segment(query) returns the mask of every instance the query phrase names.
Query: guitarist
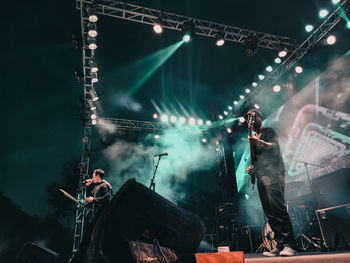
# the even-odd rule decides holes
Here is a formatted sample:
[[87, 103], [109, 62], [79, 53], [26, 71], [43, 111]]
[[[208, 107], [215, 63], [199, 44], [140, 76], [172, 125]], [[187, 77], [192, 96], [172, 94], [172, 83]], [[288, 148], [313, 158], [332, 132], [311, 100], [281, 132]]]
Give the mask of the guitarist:
[[256, 179], [260, 200], [265, 214], [271, 227], [275, 234], [274, 238], [277, 243], [277, 247], [269, 252], [265, 251], [263, 254], [270, 257], [279, 256], [296, 256], [296, 243], [292, 226], [285, 204], [284, 198], [285, 176], [285, 170], [276, 132], [271, 128], [268, 127], [264, 128], [262, 124], [262, 115], [260, 111], [256, 109], [251, 109], [245, 114], [245, 118], [252, 127], [253, 132], [248, 136], [248, 140], [251, 145], [252, 164], [247, 168], [247, 172]]

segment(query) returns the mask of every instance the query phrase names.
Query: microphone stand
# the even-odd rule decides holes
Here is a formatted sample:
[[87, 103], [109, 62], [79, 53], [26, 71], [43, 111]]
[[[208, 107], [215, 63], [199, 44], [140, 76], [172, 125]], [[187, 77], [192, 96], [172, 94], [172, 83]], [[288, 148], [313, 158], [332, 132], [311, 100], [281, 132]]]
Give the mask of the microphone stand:
[[151, 178], [151, 182], [149, 188], [154, 191], [155, 191], [155, 177], [159, 164], [159, 163], [161, 159], [162, 155], [158, 155], [158, 160], [156, 166], [155, 164], [155, 168], [152, 179]]

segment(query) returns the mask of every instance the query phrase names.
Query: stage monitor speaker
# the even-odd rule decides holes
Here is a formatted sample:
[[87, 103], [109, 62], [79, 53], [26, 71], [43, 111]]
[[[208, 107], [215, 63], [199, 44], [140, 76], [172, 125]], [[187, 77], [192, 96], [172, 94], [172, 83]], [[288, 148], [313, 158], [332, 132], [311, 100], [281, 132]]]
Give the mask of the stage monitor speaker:
[[132, 262], [132, 256], [129, 243], [131, 241], [138, 241], [148, 243], [152, 243], [156, 240], [160, 245], [174, 250], [176, 255], [183, 254], [193, 254], [197, 252], [201, 240], [204, 234], [205, 230], [204, 224], [196, 215], [177, 206], [160, 195], [141, 184], [136, 182], [134, 178], [124, 184], [119, 190], [95, 225], [90, 243], [86, 255], [91, 263], [97, 263], [100, 253], [102, 252], [107, 262], [121, 262], [125, 263]]
[[318, 207], [319, 209], [334, 206], [339, 205], [350, 202], [350, 176], [348, 176], [350, 172], [350, 168], [345, 168], [336, 171], [332, 173], [325, 175], [315, 179], [313, 179], [312, 183], [314, 192], [317, 199]]
[[345, 249], [349, 249], [348, 245], [350, 244], [350, 203], [341, 205], [317, 210], [316, 209], [316, 213], [320, 228], [325, 247], [327, 248], [336, 249], [340, 245]]
[[49, 249], [37, 244], [31, 242], [27, 242], [20, 251], [17, 257], [17, 263], [54, 263], [58, 260], [59, 254]]

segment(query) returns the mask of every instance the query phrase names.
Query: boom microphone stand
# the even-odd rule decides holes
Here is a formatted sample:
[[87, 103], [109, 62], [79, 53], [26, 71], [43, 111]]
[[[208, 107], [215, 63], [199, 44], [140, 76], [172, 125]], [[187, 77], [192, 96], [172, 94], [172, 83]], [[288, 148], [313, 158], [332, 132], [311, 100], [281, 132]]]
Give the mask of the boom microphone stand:
[[156, 157], [158, 157], [157, 164], [156, 163], [155, 168], [152, 179], [151, 178], [151, 182], [149, 188], [154, 191], [155, 191], [155, 177], [159, 164], [160, 161], [162, 156], [167, 156], [168, 154], [169, 153], [164, 153], [162, 154], [155, 154], [153, 158]]

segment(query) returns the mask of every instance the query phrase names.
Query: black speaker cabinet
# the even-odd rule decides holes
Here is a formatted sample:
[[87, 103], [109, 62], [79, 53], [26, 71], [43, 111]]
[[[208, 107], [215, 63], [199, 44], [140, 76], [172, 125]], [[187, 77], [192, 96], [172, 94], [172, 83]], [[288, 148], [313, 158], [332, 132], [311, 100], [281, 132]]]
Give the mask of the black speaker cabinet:
[[346, 239], [342, 241], [350, 245], [350, 203], [340, 205], [323, 209], [316, 210], [316, 213], [321, 232], [325, 247], [333, 249], [338, 245], [336, 243], [342, 239]]
[[54, 263], [57, 261], [59, 254], [49, 249], [37, 244], [31, 242], [27, 242], [20, 251], [17, 257], [17, 263]]

